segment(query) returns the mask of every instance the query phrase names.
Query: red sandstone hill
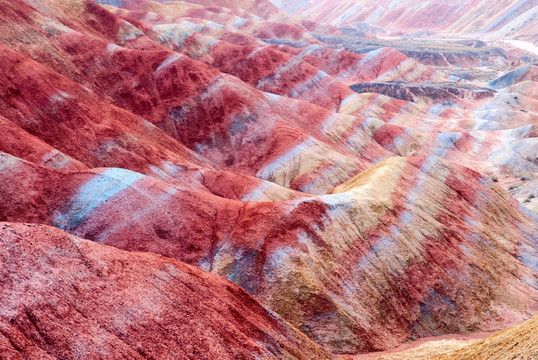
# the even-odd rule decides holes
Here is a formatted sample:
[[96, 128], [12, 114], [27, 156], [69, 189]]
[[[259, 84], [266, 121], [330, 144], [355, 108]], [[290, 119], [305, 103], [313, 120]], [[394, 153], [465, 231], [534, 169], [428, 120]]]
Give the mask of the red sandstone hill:
[[15, 186], [2, 186], [0, 220], [50, 224], [82, 237], [128, 250], [153, 252], [181, 260], [227, 277], [243, 287], [315, 340], [335, 352], [352, 352], [385, 349], [410, 337], [471, 330], [487, 330], [524, 318], [533, 312], [537, 299], [532, 279], [533, 221], [525, 217], [503, 191], [472, 171], [454, 166], [435, 158], [392, 158], [334, 189], [332, 194], [284, 202], [254, 203], [226, 200], [185, 186], [177, 187], [131, 171], [113, 168], [80, 172], [57, 171], [25, 162], [4, 154], [2, 158], [0, 182], [8, 184], [10, 179], [23, 179]]
[[241, 288], [219, 276], [210, 274], [180, 262], [152, 254], [126, 252], [75, 237], [57, 229], [41, 225], [0, 223], [0, 273], [2, 277], [0, 292], [0, 359], [58, 359], [62, 358], [121, 359], [257, 359], [261, 357], [276, 359], [330, 359], [329, 355], [304, 335], [261, 305]]
[[[0, 221], [42, 224], [38, 226], [16, 225], [0, 233], [6, 273], [14, 279], [40, 274], [33, 283], [12, 283], [13, 289], [36, 291], [46, 303], [45, 284], [58, 281], [48, 305], [0, 295], [0, 307], [22, 309], [23, 325], [1, 317], [0, 342], [15, 356], [77, 357], [106, 350], [110, 356], [162, 357], [178, 348], [188, 350], [187, 358], [311, 358], [389, 349], [416, 337], [497, 330], [535, 315], [538, 306], [536, 257], [537, 253], [536, 182], [538, 141], [536, 67], [497, 49], [457, 43], [454, 57], [434, 52], [406, 54], [387, 43], [356, 43], [329, 26], [296, 20], [266, 1], [106, 1], [74, 0], [0, 1]], [[163, 267], [177, 269], [179, 280], [161, 273]], [[242, 289], [204, 271], [223, 275]], [[171, 317], [154, 316], [153, 306]], [[148, 283], [159, 287], [159, 293], [147, 290]], [[193, 291], [185, 298], [184, 285]]]

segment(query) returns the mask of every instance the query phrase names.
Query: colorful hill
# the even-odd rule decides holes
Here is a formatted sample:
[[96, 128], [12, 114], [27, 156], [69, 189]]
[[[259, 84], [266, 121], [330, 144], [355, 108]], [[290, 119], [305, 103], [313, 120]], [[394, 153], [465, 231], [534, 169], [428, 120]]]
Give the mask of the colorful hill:
[[130, 359], [165, 358], [188, 359], [254, 359], [262, 357], [276, 359], [330, 359], [329, 354], [273, 313], [269, 312], [242, 289], [219, 276], [210, 274], [183, 263], [152, 254], [126, 252], [75, 237], [57, 229], [41, 225], [0, 223], [2, 289], [0, 293], [2, 308], [0, 315], [0, 344], [3, 358], [30, 358], [53, 359], [61, 358]]
[[438, 32], [455, 35], [481, 34], [492, 33], [494, 37], [517, 37], [529, 41], [536, 42], [535, 22], [538, 6], [534, 1], [528, 0], [476, 1], [471, 2], [462, 0], [448, 2], [436, 0], [427, 2], [412, 0], [397, 0], [363, 1], [348, 0], [339, 2], [336, 7], [332, 1], [312, 1], [308, 0], [286, 1], [272, 0], [274, 4], [295, 15], [321, 23], [327, 23], [338, 26], [352, 26], [356, 24], [365, 23], [397, 33], [404, 33], [425, 31], [430, 32]]
[[[0, 290], [0, 349], [13, 358], [238, 358], [320, 359], [392, 349], [414, 338], [501, 330], [538, 314], [538, 214], [538, 89], [534, 56], [522, 49], [514, 53], [499, 44], [496, 33], [530, 7], [501, 1], [491, 7], [508, 14], [494, 26], [483, 23], [480, 2], [436, 29], [418, 21], [446, 8], [444, 3], [379, 2], [351, 12], [348, 1], [335, 6], [297, 2], [292, 5], [262, 0], [196, 0], [182, 1], [0, 0], [0, 219], [3, 268], [9, 287]], [[463, 37], [440, 43], [422, 39], [361, 37], [345, 28], [387, 6], [392, 8], [371, 25], [408, 33], [420, 29]], [[471, 37], [485, 26], [490, 41]]]

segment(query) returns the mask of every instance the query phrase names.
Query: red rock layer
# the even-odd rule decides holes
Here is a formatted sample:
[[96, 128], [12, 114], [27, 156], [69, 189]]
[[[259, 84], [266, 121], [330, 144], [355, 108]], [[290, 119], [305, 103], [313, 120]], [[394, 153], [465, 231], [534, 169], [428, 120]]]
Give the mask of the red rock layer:
[[[0, 220], [48, 224], [93, 241], [132, 251], [149, 251], [180, 260], [227, 277], [327, 349], [340, 354], [390, 348], [411, 338], [446, 333], [498, 329], [536, 313], [536, 218], [487, 177], [462, 165], [487, 173], [508, 176], [535, 169], [536, 130], [533, 70], [510, 75], [484, 97], [479, 91], [444, 92], [431, 86], [408, 100], [397, 99], [388, 87], [378, 90], [387, 94], [351, 92], [345, 81], [422, 81], [443, 78], [443, 74], [413, 61], [393, 48], [382, 48], [360, 55], [308, 43], [310, 34], [302, 26], [272, 18], [266, 1], [182, 3], [124, 2], [130, 10], [105, 9], [91, 1], [26, 0], [14, 2], [0, 1], [0, 127], [11, 137], [0, 144]], [[260, 30], [288, 45], [262, 44]]]
[[253, 203], [227, 200], [185, 187], [172, 186], [140, 174], [120, 169], [105, 169], [82, 172], [60, 172], [2, 155], [0, 182], [5, 183], [14, 178], [23, 179], [14, 187], [3, 186], [0, 220], [51, 224], [82, 237], [128, 250], [153, 252], [184, 261], [223, 275], [240, 285], [312, 338], [332, 351], [343, 353], [385, 349], [413, 336], [429, 336], [442, 333], [487, 330], [518, 321], [532, 313], [537, 301], [532, 268], [534, 222], [519, 212], [516, 202], [500, 189], [475, 172], [446, 163], [437, 158], [396, 158], [385, 161], [334, 190], [333, 194], [287, 202]]
[[0, 292], [0, 357], [4, 359], [58, 359], [62, 358], [123, 359], [257, 359], [261, 357], [279, 359], [330, 359], [329, 355], [305, 336], [265, 308], [238, 286], [217, 275], [210, 274], [181, 262], [152, 254], [126, 252], [75, 237], [55, 228], [40, 225], [0, 223], [0, 273], [2, 277]]

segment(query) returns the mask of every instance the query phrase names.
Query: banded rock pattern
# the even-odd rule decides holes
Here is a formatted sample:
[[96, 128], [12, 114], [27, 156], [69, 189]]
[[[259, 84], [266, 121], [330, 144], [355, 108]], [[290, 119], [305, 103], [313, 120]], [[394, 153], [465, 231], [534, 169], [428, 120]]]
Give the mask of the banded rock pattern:
[[35, 358], [46, 359], [69, 358], [119, 359], [125, 358], [136, 359], [156, 358], [165, 359], [254, 359], [262, 357], [278, 359], [331, 359], [329, 355], [305, 336], [265, 308], [239, 287], [224, 279], [180, 262], [152, 254], [126, 252], [75, 237], [55, 228], [32, 224], [0, 223], [1, 266], [3, 285], [0, 291], [0, 341], [1, 357], [13, 359]]
[[340, 2], [337, 7], [330, 1], [325, 0], [319, 1], [303, 0], [288, 2], [290, 1], [271, 0], [274, 4], [298, 16], [302, 16], [317, 22], [335, 25], [353, 24], [363, 22], [395, 32], [403, 33], [417, 31], [430, 31], [451, 34], [490, 34], [497, 37], [521, 36], [536, 40], [536, 32], [533, 28], [538, 10], [537, 4], [530, 0], [472, 1], [459, 0], [448, 2], [434, 0], [425, 5], [422, 1], [412, 0], [395, 0], [363, 1], [347, 0]]
[[[47, 223], [88, 239], [129, 250], [154, 252], [181, 260], [227, 277], [243, 287], [304, 332], [333, 351], [350, 352], [386, 349], [410, 337], [471, 330], [487, 330], [527, 316], [535, 306], [536, 296], [532, 263], [535, 253], [532, 221], [519, 212], [517, 203], [493, 183], [472, 171], [448, 164], [435, 157], [391, 158], [335, 189], [332, 194], [286, 202], [254, 203], [231, 201], [189, 189], [175, 187], [127, 170], [115, 169], [77, 173], [59, 172], [3, 155], [1, 182], [24, 175], [25, 181], [12, 189], [4, 188], [2, 194], [5, 204], [0, 214], [11, 221]], [[392, 343], [388, 344], [384, 332], [393, 333]], [[482, 253], [489, 254], [485, 263]]]
[[[203, 281], [198, 292], [217, 299], [208, 305], [223, 316], [213, 329], [232, 326], [213, 339], [178, 339], [201, 346], [184, 354], [185, 358], [218, 354], [230, 357], [319, 358], [389, 349], [413, 338], [454, 333], [497, 330], [537, 314], [537, 218], [536, 214], [537, 132], [536, 67], [504, 55], [495, 58], [502, 68], [493, 70], [435, 66], [388, 45], [357, 50], [356, 44], [341, 44], [334, 40], [348, 36], [334, 27], [295, 19], [266, 1], [163, 1], [18, 0], [0, 2], [0, 130], [4, 135], [0, 141], [0, 221], [43, 224], [34, 229], [15, 224], [22, 245], [27, 232], [36, 232], [36, 240], [25, 248], [51, 246], [46, 237], [76, 239], [114, 264], [144, 263], [138, 277], [153, 276], [164, 261]], [[58, 339], [69, 335], [58, 331], [58, 338], [39, 340], [25, 332], [24, 348], [53, 357], [74, 356]], [[157, 349], [147, 344], [136, 350], [136, 336], [117, 353], [149, 358]], [[176, 296], [188, 303], [198, 303], [197, 296], [183, 298], [168, 284], [152, 302], [161, 305]], [[154, 323], [161, 331], [154, 340], [181, 347], [169, 323]], [[249, 293], [224, 292], [226, 281], [207, 272], [221, 274]], [[493, 58], [477, 56], [457, 66], [491, 63]], [[133, 294], [134, 313], [147, 314]], [[134, 275], [125, 286], [143, 286]], [[84, 338], [94, 352], [96, 339]], [[107, 310], [116, 305], [112, 296], [107, 299]], [[72, 246], [63, 240], [56, 247]], [[18, 259], [11, 251], [5, 259]], [[238, 310], [233, 303], [248, 304]], [[1, 236], [11, 239], [11, 230]]]

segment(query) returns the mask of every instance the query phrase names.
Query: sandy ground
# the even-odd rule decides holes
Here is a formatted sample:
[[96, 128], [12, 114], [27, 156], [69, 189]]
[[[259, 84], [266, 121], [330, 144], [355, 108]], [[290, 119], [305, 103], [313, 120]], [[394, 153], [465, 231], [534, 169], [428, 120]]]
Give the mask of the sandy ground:
[[396, 348], [381, 352], [376, 352], [358, 355], [343, 355], [339, 358], [343, 360], [373, 360], [381, 356], [413, 349], [426, 344], [433, 346], [442, 346], [444, 347], [448, 345], [451, 347], [461, 345], [465, 345], [475, 341], [484, 339], [493, 334], [493, 332], [480, 332], [482, 333], [464, 334], [456, 334], [423, 338], [412, 342], [403, 344]]

